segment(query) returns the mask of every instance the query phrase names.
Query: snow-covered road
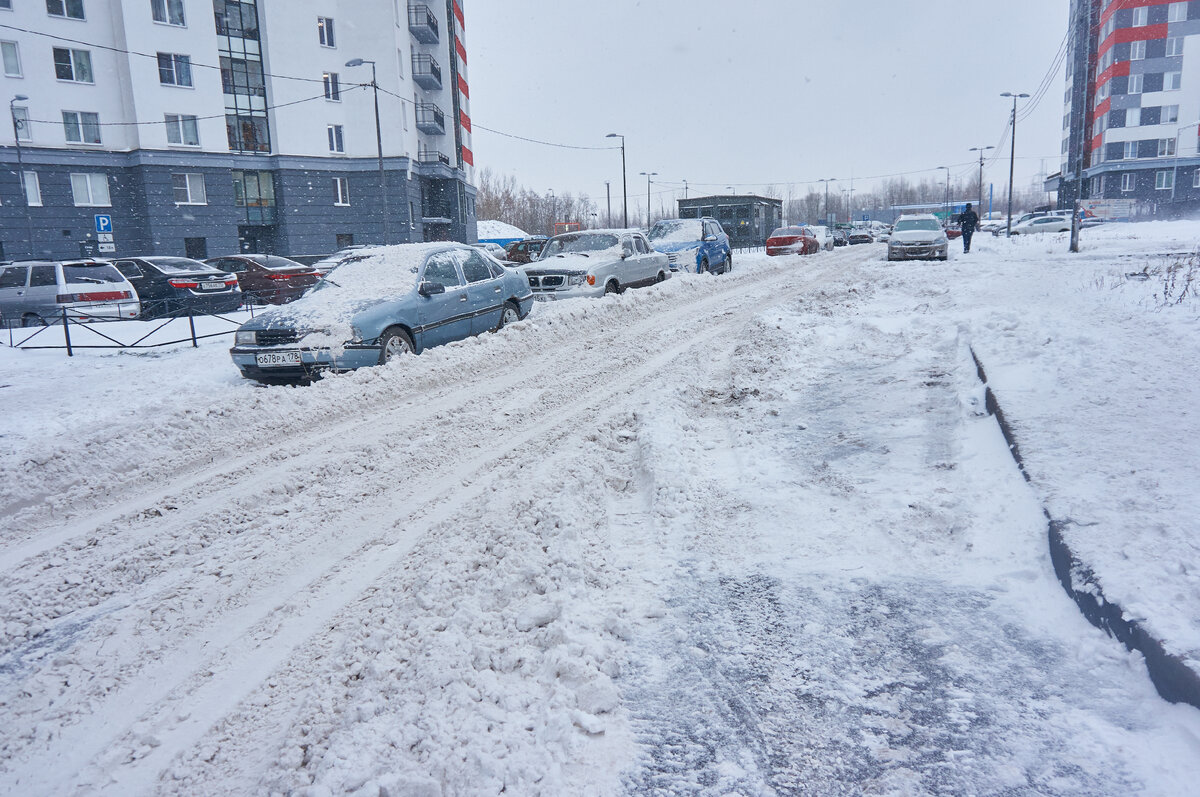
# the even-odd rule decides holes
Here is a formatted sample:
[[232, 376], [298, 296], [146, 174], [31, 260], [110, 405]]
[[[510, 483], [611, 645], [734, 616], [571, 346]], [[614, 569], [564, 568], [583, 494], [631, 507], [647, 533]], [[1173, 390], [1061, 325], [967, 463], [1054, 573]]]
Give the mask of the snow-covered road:
[[152, 356], [85, 356], [70, 364], [52, 355], [3, 351], [5, 405], [25, 408], [0, 437], [0, 640], [0, 787], [18, 794], [524, 794], [1185, 793], [1200, 749], [1198, 712], [1159, 701], [1139, 661], [1081, 619], [1054, 581], [1046, 553], [1045, 520], [984, 406], [963, 330], [929, 307], [945, 289], [935, 284], [878, 302], [890, 272], [873, 246], [804, 258], [743, 257], [728, 278], [687, 277], [604, 301], [547, 306], [505, 331], [301, 389], [261, 389], [239, 380], [220, 344]]

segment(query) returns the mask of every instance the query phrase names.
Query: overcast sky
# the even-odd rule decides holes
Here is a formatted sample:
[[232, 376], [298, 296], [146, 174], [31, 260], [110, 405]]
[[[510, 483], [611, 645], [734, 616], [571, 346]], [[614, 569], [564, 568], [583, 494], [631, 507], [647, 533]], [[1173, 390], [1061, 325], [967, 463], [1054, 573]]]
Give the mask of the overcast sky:
[[[626, 134], [630, 199], [645, 201], [646, 181], [638, 172], [658, 172], [657, 181], [690, 182], [690, 194], [752, 191], [768, 183], [794, 183], [799, 196], [819, 177], [839, 178], [842, 189], [856, 176], [856, 192], [869, 176], [924, 170], [912, 179], [945, 174], [935, 168], [944, 164], [965, 175], [974, 156], [969, 147], [999, 144], [1011, 106], [1001, 91], [1034, 93], [1051, 66], [1068, 27], [1068, 0], [1006, 0], [1002, 3], [929, 0], [474, 0], [465, 5], [473, 122], [506, 133], [573, 145], [606, 146], [609, 131]], [[605, 179], [613, 182], [614, 212], [620, 208], [620, 152], [557, 149], [509, 139], [475, 128], [476, 166], [515, 176], [521, 185], [539, 192], [586, 192], [604, 209]], [[1017, 129], [1017, 186], [1027, 185], [1041, 170], [1058, 171], [1065, 78], [1061, 67], [1043, 101]], [[985, 174], [999, 197], [1007, 180], [1007, 148]]]

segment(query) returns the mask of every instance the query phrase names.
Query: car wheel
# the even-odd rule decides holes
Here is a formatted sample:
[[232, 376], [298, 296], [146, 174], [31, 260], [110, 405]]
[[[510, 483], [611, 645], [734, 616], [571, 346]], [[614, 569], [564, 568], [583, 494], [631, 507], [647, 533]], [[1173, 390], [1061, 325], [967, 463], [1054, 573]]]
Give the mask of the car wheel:
[[615, 280], [611, 280], [605, 284], [605, 295], [620, 293], [620, 286]]
[[504, 327], [520, 320], [519, 309], [512, 301], [507, 301], [503, 307], [499, 322], [493, 331], [498, 331]]
[[415, 346], [409, 334], [402, 329], [393, 327], [385, 331], [380, 340], [380, 353], [379, 364], [385, 364], [402, 355], [415, 353]]
[[46, 326], [47, 324], [43, 318], [35, 314], [29, 313], [22, 316], [22, 327], [29, 327]]
[[698, 268], [698, 273], [705, 273], [709, 272], [709, 263], [707, 258], [702, 259]]

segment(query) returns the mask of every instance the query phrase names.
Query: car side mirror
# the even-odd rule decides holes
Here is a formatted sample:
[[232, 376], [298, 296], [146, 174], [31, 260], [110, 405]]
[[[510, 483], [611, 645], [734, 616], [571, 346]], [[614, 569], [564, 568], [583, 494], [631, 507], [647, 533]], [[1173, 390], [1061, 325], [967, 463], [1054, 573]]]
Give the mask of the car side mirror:
[[716, 242], [718, 239], [716, 235], [708, 235], [703, 238], [703, 242]]
[[418, 287], [418, 293], [425, 297], [430, 297], [434, 295], [443, 294], [447, 291], [444, 284], [427, 281], [422, 281]]
[[622, 249], [622, 259], [627, 259], [633, 255], [633, 249], [630, 243], [624, 243]]

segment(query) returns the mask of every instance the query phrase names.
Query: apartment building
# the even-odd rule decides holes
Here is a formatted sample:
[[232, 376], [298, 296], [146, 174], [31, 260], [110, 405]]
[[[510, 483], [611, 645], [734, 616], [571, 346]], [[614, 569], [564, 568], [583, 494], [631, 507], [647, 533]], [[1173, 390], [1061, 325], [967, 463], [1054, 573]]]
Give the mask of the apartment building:
[[1060, 206], [1070, 206], [1079, 190], [1090, 205], [1126, 208], [1115, 215], [1173, 217], [1200, 211], [1200, 0], [1073, 0], [1063, 123], [1062, 168], [1047, 187], [1059, 191]]
[[107, 255], [145, 253], [199, 257], [241, 251], [300, 255], [324, 253], [352, 244], [476, 238], [465, 19], [458, 0], [0, 0], [3, 99], [11, 107], [12, 125], [0, 125], [0, 240], [4, 257], [78, 256], [83, 246]]

